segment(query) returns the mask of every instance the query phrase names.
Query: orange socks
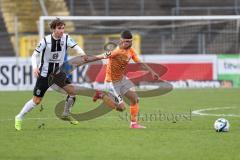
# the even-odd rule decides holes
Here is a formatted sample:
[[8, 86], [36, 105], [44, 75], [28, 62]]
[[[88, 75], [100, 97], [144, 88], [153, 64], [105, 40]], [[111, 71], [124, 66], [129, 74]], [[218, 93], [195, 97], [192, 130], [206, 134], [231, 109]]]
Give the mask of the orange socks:
[[[131, 121], [133, 123], [136, 123], [138, 118], [139, 106], [137, 102], [136, 104], [132, 105], [131, 103], [130, 107]], [[103, 102], [109, 107], [113, 109], [116, 109], [117, 106], [116, 105], [110, 97], [106, 95], [104, 95], [103, 98]]]
[[137, 117], [138, 119], [137, 115], [138, 117], [139, 107], [137, 102], [136, 104], [132, 105], [131, 103], [130, 108], [131, 118], [131, 122], [137, 122]]

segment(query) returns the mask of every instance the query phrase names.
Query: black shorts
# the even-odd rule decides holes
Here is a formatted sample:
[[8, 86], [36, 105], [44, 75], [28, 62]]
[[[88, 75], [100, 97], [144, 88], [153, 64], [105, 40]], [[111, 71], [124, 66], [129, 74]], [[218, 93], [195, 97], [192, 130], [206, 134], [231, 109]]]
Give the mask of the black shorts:
[[43, 97], [48, 88], [52, 85], [55, 84], [62, 88], [63, 87], [67, 85], [67, 84], [71, 84], [71, 80], [68, 78], [67, 78], [65, 73], [61, 73], [57, 74], [53, 75], [53, 74], [46, 77], [39, 76], [37, 79], [36, 83], [34, 88], [33, 95], [39, 97]]

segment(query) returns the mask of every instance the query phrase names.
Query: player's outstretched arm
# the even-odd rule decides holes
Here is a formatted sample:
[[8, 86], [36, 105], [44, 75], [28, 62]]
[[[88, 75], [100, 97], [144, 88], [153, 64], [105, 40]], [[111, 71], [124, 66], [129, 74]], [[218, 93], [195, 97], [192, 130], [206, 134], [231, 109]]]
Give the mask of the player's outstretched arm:
[[70, 65], [76, 67], [83, 65], [87, 63], [88, 63], [100, 60], [105, 59], [107, 58], [105, 54], [102, 54], [98, 55], [83, 55], [77, 56], [68, 61], [68, 65]]
[[91, 55], [87, 56], [86, 62], [89, 63], [87, 62], [92, 62], [104, 59], [104, 57], [101, 53], [100, 55], [96, 55], [96, 56], [93, 55], [89, 56]]
[[107, 59], [111, 54], [111, 52], [106, 52], [108, 53], [98, 54], [100, 55], [95, 55], [91, 56], [89, 55], [86, 60], [87, 63], [90, 62], [96, 61], [104, 59]]
[[158, 80], [159, 79], [159, 75], [149, 66], [145, 63], [141, 62], [140, 63], [144, 68], [150, 72], [154, 80]]

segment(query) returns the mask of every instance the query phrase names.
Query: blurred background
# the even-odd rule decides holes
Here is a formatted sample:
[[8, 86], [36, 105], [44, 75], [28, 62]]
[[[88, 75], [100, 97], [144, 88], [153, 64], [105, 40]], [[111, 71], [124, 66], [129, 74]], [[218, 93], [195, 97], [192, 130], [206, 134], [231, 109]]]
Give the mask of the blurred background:
[[[110, 16], [148, 16], [152, 17], [159, 16], [173, 16], [177, 19], [177, 16], [186, 16], [191, 18], [190, 20], [186, 19], [179, 20], [151, 20], [147, 19], [137, 20], [132, 19], [124, 20], [116, 20], [112, 19], [107, 21], [98, 19], [92, 20], [66, 20], [66, 30], [88, 54], [97, 54], [102, 52], [104, 43], [109, 41], [118, 39], [120, 31], [124, 29], [130, 29], [134, 34], [134, 47], [141, 56], [144, 61], [148, 63], [155, 63], [164, 65], [168, 69], [167, 73], [162, 76], [163, 79], [171, 82], [175, 88], [203, 88], [207, 87], [216, 88], [222, 87], [227, 88], [240, 86], [239, 76], [240, 72], [239, 49], [239, 33], [240, 17], [236, 17], [240, 14], [240, 0], [159, 0], [124, 0], [120, 1], [116, 0], [26, 0], [22, 1], [16, 0], [0, 0], [0, 90], [31, 90], [34, 84], [34, 79], [31, 70], [31, 66], [30, 57], [40, 38], [39, 31], [44, 27], [45, 35], [50, 33], [48, 26], [49, 20], [44, 21], [44, 26], [39, 25], [40, 16], [52, 16], [56, 17], [65, 16], [101, 16], [105, 17]], [[197, 20], [190, 16], [217, 16], [223, 16], [223, 19]], [[91, 76], [97, 74], [94, 72], [88, 73], [86, 68], [83, 76], [87, 77], [89, 83], [95, 80]], [[78, 80], [81, 69], [75, 73], [75, 81], [79, 81]], [[224, 15], [232, 16], [232, 19], [224, 19]], [[75, 54], [69, 51], [70, 55]], [[158, 70], [157, 65], [154, 70]]]

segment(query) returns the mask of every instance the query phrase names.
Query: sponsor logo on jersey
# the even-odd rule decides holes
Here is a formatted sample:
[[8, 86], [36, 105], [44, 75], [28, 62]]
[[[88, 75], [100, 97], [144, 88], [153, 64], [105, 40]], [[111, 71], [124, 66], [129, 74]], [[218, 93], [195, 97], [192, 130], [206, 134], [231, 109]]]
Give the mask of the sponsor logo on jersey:
[[41, 90], [39, 89], [37, 89], [36, 94], [39, 95], [41, 94]]

